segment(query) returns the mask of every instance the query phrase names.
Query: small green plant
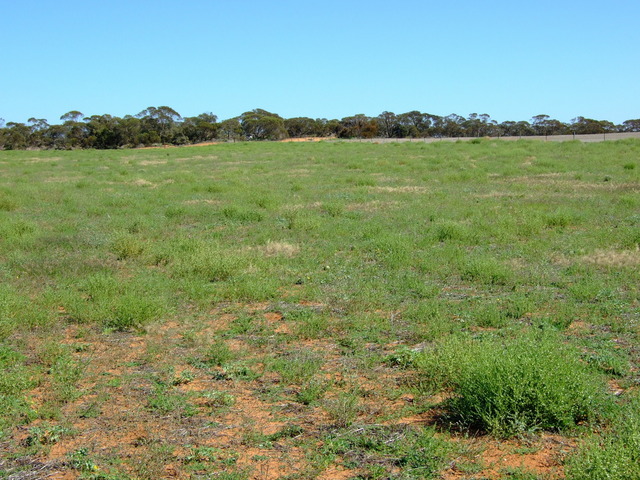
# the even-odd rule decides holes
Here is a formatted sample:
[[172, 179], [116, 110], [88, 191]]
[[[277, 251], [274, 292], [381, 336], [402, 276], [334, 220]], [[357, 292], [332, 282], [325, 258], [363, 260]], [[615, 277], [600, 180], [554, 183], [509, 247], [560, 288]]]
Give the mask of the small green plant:
[[174, 386], [182, 385], [187, 384], [193, 381], [195, 377], [193, 373], [191, 371], [187, 370], [183, 370], [179, 375], [173, 377], [172, 381], [171, 379], [171, 384]]
[[299, 384], [309, 380], [316, 375], [323, 363], [322, 357], [318, 354], [309, 350], [299, 350], [299, 351], [281, 355], [268, 362], [268, 368], [280, 374], [284, 383], [289, 384]]
[[99, 470], [98, 465], [90, 458], [89, 452], [87, 448], [81, 448], [68, 454], [69, 464], [73, 469], [78, 470], [84, 473], [93, 473]]
[[126, 260], [132, 258], [138, 257], [145, 251], [145, 245], [143, 241], [132, 235], [129, 234], [120, 236], [114, 240], [111, 248], [113, 252], [119, 260]]
[[191, 451], [183, 458], [186, 463], [203, 462], [216, 462], [220, 457], [224, 455], [224, 451], [214, 447], [201, 446], [197, 447], [192, 447]]
[[294, 323], [297, 333], [301, 338], [308, 339], [318, 338], [324, 335], [328, 328], [328, 321], [327, 317], [320, 313], [307, 309], [301, 309], [299, 310], [294, 310], [285, 314], [284, 318]]
[[615, 480], [640, 479], [640, 397], [636, 394], [620, 408], [609, 428], [587, 440], [567, 462], [567, 480], [599, 480], [604, 479]]
[[341, 428], [349, 426], [355, 420], [361, 409], [361, 408], [358, 396], [352, 392], [344, 392], [335, 397], [324, 401], [324, 408], [334, 425]]
[[343, 465], [348, 468], [364, 468], [370, 476], [354, 478], [374, 478], [379, 479], [396, 478], [390, 474], [395, 468], [400, 467], [404, 470], [401, 478], [414, 479], [434, 479], [443, 468], [451, 450], [444, 441], [437, 438], [431, 429], [416, 429], [404, 427], [366, 426], [358, 429], [340, 430], [332, 434], [325, 440], [322, 453], [326, 455], [339, 455], [343, 460]]
[[9, 212], [17, 209], [18, 205], [14, 200], [3, 195], [0, 195], [0, 211], [5, 211]]
[[155, 300], [138, 294], [126, 294], [114, 300], [107, 312], [103, 321], [104, 327], [119, 331], [134, 330], [143, 331], [146, 324], [157, 318], [161, 311], [160, 306]]
[[70, 429], [61, 425], [55, 425], [43, 424], [43, 425], [30, 428], [29, 430], [29, 434], [25, 440], [25, 444], [28, 446], [39, 445], [51, 445], [57, 443], [62, 437], [71, 433]]
[[161, 415], [166, 415], [170, 414], [185, 417], [191, 417], [197, 413], [195, 407], [188, 402], [189, 396], [175, 390], [167, 388], [164, 384], [155, 384], [155, 394], [150, 396], [147, 403], [149, 410]]
[[325, 203], [322, 207], [322, 211], [332, 217], [337, 217], [341, 215], [344, 211], [344, 207], [342, 204], [338, 203]]
[[437, 224], [434, 229], [434, 235], [437, 241], [442, 242], [461, 240], [463, 240], [468, 237], [468, 232], [466, 228], [458, 222], [448, 221], [444, 221], [444, 222]]
[[258, 211], [234, 206], [227, 206], [222, 211], [223, 216], [227, 219], [243, 223], [260, 222], [263, 218], [262, 213]]
[[209, 346], [206, 350], [202, 361], [207, 365], [212, 366], [223, 366], [233, 360], [235, 356], [234, 354], [225, 342], [221, 340], [217, 340]]
[[545, 216], [544, 219], [545, 226], [548, 228], [565, 228], [573, 222], [573, 218], [571, 214], [565, 211], [559, 210]]
[[218, 391], [211, 391], [203, 393], [202, 397], [204, 400], [204, 405], [211, 408], [221, 408], [230, 407], [234, 405], [236, 400], [234, 396], [226, 392]]
[[290, 424], [285, 426], [281, 429], [274, 433], [267, 436], [268, 440], [274, 442], [283, 439], [296, 437], [301, 435], [304, 433], [304, 429], [297, 425]]
[[314, 404], [323, 398], [330, 386], [330, 383], [319, 379], [312, 378], [312, 379], [304, 383], [299, 391], [297, 392], [295, 397], [297, 402], [306, 405], [310, 405]]
[[461, 275], [464, 280], [469, 280], [491, 285], [504, 285], [510, 280], [511, 274], [507, 266], [490, 257], [483, 256], [472, 257], [463, 264], [461, 270]]

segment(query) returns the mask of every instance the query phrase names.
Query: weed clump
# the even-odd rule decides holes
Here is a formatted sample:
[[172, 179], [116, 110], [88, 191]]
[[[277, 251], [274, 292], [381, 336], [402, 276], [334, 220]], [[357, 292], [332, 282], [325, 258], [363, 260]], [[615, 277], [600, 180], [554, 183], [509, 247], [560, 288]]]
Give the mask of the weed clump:
[[[430, 429], [416, 429], [405, 427], [368, 426], [352, 430], [339, 430], [326, 439], [322, 448], [322, 453], [326, 455], [339, 455], [342, 459], [344, 466], [349, 468], [358, 467], [363, 470], [363, 475], [353, 478], [387, 478], [426, 479], [437, 478], [439, 471], [443, 468], [450, 453], [450, 449], [443, 440], [438, 439]], [[399, 466], [406, 470], [402, 477], [390, 476], [391, 472]]]
[[636, 395], [625, 405], [618, 412], [611, 426], [610, 430], [601, 437], [595, 436], [585, 443], [573, 457], [569, 459], [567, 471], [567, 480], [597, 480], [604, 479], [617, 480], [636, 479], [640, 478], [640, 396]]
[[461, 275], [464, 280], [477, 282], [489, 285], [505, 285], [510, 281], [512, 274], [508, 267], [502, 264], [493, 258], [486, 256], [479, 256], [470, 259], [461, 266]]
[[488, 432], [502, 438], [536, 430], [563, 431], [582, 423], [596, 421], [611, 404], [606, 395], [604, 380], [581, 361], [580, 352], [562, 342], [557, 334], [541, 332], [527, 334], [511, 339], [490, 336], [480, 339], [465, 337], [454, 337], [441, 343], [432, 351], [423, 353], [414, 360], [428, 388], [449, 388], [453, 396], [446, 402], [447, 418], [452, 424]]
[[468, 229], [463, 225], [459, 223], [451, 221], [444, 221], [436, 226], [434, 230], [434, 234], [437, 241], [441, 242], [454, 241], [462, 241], [469, 237]]

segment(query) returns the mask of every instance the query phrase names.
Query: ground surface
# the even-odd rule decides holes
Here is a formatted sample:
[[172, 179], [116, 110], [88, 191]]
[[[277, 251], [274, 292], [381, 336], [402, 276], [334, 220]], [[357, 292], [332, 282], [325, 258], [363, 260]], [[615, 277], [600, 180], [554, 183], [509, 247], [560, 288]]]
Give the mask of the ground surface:
[[425, 386], [429, 374], [419, 361], [448, 338], [515, 338], [530, 331], [549, 330], [581, 354], [581, 361], [604, 379], [604, 394], [621, 405], [637, 388], [640, 250], [640, 143], [633, 140], [589, 145], [481, 141], [453, 144], [242, 143], [175, 149], [67, 152], [0, 152], [0, 350], [2, 407], [0, 476], [8, 478], [114, 479], [193, 478], [250, 479], [565, 478], [567, 462], [591, 436], [610, 429], [606, 419], [564, 430], [527, 428], [506, 438], [446, 421], [448, 400], [455, 395], [450, 386]]

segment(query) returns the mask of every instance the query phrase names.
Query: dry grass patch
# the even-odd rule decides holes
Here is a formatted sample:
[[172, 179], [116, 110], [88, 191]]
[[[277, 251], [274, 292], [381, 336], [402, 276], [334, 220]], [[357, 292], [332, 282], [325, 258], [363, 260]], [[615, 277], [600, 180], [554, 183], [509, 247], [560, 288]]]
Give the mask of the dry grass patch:
[[603, 249], [594, 251], [592, 254], [583, 256], [581, 257], [581, 261], [586, 263], [610, 267], [627, 267], [640, 265], [640, 249], [632, 250], [624, 250], [620, 251]]
[[351, 203], [344, 208], [348, 211], [355, 211], [372, 212], [381, 210], [385, 209], [395, 208], [399, 206], [399, 202], [393, 201], [386, 202], [384, 201], [375, 200], [366, 202], [358, 203]]
[[220, 200], [206, 199], [194, 199], [190, 200], [187, 200], [182, 203], [189, 205], [200, 204], [215, 205], [219, 205], [222, 203]]
[[62, 157], [56, 156], [52, 157], [32, 157], [28, 159], [25, 163], [33, 164], [36, 163], [47, 163], [54, 162], [62, 160]]
[[147, 187], [149, 187], [154, 188], [158, 185], [154, 183], [144, 179], [138, 179], [130, 183], [136, 186]]
[[300, 252], [300, 248], [298, 245], [292, 244], [285, 242], [268, 242], [267, 244], [258, 248], [267, 256], [277, 256], [292, 257], [296, 255]]
[[158, 165], [162, 165], [167, 163], [167, 161], [165, 160], [143, 160], [145, 161], [141, 161], [140, 164], [141, 166]]
[[427, 193], [428, 189], [422, 186], [401, 186], [397, 187], [385, 186], [376, 186], [371, 188], [372, 190], [377, 192], [394, 193]]

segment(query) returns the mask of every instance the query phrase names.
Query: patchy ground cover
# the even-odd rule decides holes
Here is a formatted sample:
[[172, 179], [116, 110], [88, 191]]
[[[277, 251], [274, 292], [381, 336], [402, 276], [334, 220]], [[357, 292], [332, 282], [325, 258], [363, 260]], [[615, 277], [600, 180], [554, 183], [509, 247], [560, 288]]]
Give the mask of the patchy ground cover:
[[305, 142], [224, 144], [180, 149], [0, 153], [0, 478], [122, 479], [424, 479], [598, 479], [605, 469], [620, 478], [638, 478], [640, 424], [637, 417], [640, 316], [640, 141], [629, 140], [596, 144], [480, 141], [472, 143], [386, 144]]

